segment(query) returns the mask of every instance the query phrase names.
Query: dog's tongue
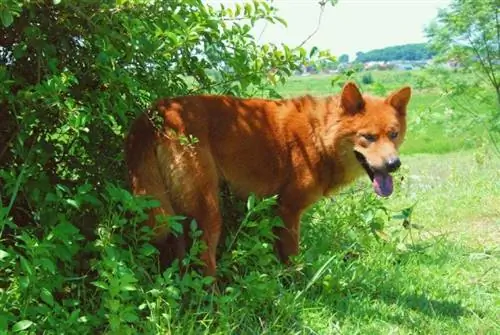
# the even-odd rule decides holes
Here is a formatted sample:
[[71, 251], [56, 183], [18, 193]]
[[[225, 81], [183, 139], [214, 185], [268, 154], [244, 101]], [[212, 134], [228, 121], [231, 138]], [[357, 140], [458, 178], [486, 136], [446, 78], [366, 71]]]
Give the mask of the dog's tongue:
[[393, 180], [391, 175], [387, 174], [376, 173], [374, 176], [373, 181], [373, 186], [374, 190], [379, 196], [386, 197], [391, 195], [393, 191]]

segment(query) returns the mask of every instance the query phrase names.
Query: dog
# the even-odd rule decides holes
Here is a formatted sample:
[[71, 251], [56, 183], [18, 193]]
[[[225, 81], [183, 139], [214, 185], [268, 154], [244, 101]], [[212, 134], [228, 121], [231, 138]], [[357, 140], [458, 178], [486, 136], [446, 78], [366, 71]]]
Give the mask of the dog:
[[300, 218], [305, 209], [322, 197], [334, 193], [364, 174], [371, 180], [375, 193], [385, 198], [393, 192], [392, 173], [401, 166], [398, 150], [405, 138], [407, 106], [411, 96], [411, 88], [406, 86], [383, 98], [362, 94], [354, 82], [346, 82], [339, 95], [317, 98], [308, 95], [295, 98], [278, 100], [211, 95], [197, 95], [160, 99], [134, 121], [125, 140], [125, 156], [129, 180], [133, 194], [150, 196], [158, 200], [160, 205], [151, 209], [146, 223], [154, 229], [154, 243], [161, 246], [160, 255], [167, 253], [181, 259], [186, 255], [186, 234], [174, 236], [165, 220], [157, 220], [158, 216], [166, 217], [174, 215], [195, 219], [202, 232], [201, 238], [207, 246], [199, 258], [203, 263], [202, 274], [216, 277], [216, 249], [220, 238], [222, 224], [219, 193], [221, 183], [226, 183], [236, 195], [243, 198], [252, 193], [262, 197], [278, 194], [277, 213], [285, 224], [276, 230], [276, 249], [279, 257], [286, 265], [299, 250]]

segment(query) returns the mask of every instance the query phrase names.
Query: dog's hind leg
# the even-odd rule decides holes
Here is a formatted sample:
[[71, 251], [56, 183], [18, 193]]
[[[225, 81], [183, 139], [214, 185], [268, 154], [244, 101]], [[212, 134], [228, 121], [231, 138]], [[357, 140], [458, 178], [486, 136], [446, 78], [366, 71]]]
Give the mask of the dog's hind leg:
[[206, 244], [206, 249], [201, 253], [200, 258], [204, 265], [203, 273], [208, 276], [215, 276], [216, 270], [216, 251], [220, 237], [222, 225], [222, 219], [219, 204], [219, 182], [216, 168], [209, 149], [198, 145], [193, 148], [170, 142], [168, 146], [159, 146], [156, 151], [164, 180], [171, 196], [172, 206], [177, 214], [196, 220], [198, 227], [202, 232], [201, 240]]
[[125, 156], [128, 173], [128, 177], [131, 188], [134, 195], [143, 195], [150, 196], [159, 201], [160, 205], [149, 210], [148, 217], [145, 223], [153, 229], [153, 242], [160, 251], [160, 261], [162, 269], [168, 266], [176, 258], [182, 259], [185, 255], [185, 242], [183, 234], [178, 237], [174, 236], [170, 230], [168, 223], [156, 218], [170, 216], [175, 214], [165, 182], [160, 169], [160, 165], [156, 155], [157, 138], [155, 132], [147, 115], [143, 114], [134, 122], [126, 139], [125, 146]]
[[166, 221], [167, 217], [175, 214], [163, 179], [160, 172], [154, 151], [150, 150], [140, 157], [140, 164], [130, 164], [129, 175], [132, 188], [134, 195], [147, 195], [159, 201], [160, 205], [149, 210], [148, 217], [146, 224], [153, 229], [153, 243], [160, 252], [160, 268], [164, 269], [169, 266], [176, 258], [182, 260], [185, 256], [186, 247], [184, 237], [182, 233], [178, 236], [174, 235]]

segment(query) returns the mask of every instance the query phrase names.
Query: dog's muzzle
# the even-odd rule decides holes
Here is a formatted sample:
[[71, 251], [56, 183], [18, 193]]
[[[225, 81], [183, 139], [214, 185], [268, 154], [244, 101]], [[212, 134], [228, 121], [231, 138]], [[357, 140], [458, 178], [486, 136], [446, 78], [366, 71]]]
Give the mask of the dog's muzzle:
[[355, 155], [357, 159], [368, 175], [372, 183], [375, 193], [382, 197], [386, 197], [391, 195], [393, 191], [393, 181], [392, 177], [390, 173], [397, 171], [401, 165], [400, 159], [396, 156], [392, 157], [386, 161], [383, 168], [377, 168], [370, 165], [364, 155], [357, 151], [354, 151]]

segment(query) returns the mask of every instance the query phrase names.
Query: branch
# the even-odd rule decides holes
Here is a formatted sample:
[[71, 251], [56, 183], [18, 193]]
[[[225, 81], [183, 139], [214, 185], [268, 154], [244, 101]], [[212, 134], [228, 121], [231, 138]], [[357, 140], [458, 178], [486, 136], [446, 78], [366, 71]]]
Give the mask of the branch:
[[231, 78], [224, 81], [215, 82], [189, 90], [186, 94], [189, 95], [197, 93], [202, 91], [208, 89], [229, 84], [242, 79], [243, 78], [247, 78], [252, 76], [256, 74], [260, 74], [261, 72], [259, 71], [255, 71], [257, 72], [252, 72], [248, 73], [245, 75]]
[[490, 82], [494, 85], [494, 81], [493, 78], [491, 78], [489, 71], [487, 71], [488, 66], [487, 65], [481, 56], [479, 51], [475, 44], [471, 38], [470, 34], [470, 30], [467, 36], [469, 42], [474, 53], [478, 58], [480, 64], [488, 78]]
[[[235, 22], [247, 20], [250, 21], [253, 19], [250, 17], [244, 16], [234, 17], [220, 16], [222, 17], [213, 16], [214, 18], [224, 20], [222, 21], [231, 22]], [[255, 19], [258, 20], [266, 19], [266, 16], [260, 16]]]
[[11, 135], [7, 141], [6, 140], [5, 146], [1, 149], [0, 154], [0, 162], [7, 151], [9, 147], [17, 135], [19, 130], [16, 126], [16, 129], [14, 129]]
[[497, 88], [499, 85], [496, 77], [495, 72], [494, 66], [492, 62], [492, 57], [489, 51], [488, 42], [485, 35], [486, 34], [483, 30], [482, 34], [482, 39], [485, 46], [485, 50], [486, 56], [485, 55], [486, 60], [485, 60], [488, 64], [488, 68], [486, 69], [490, 72], [491, 76], [491, 80], [494, 87]]
[[498, 15], [500, 11], [497, 7], [495, 10], [496, 32], [497, 38], [497, 52], [500, 52], [500, 28], [499, 15]]
[[265, 21], [264, 26], [261, 31], [258, 37], [257, 41], [258, 43], [261, 39], [264, 33], [267, 28], [268, 24], [268, 21]]
[[326, 0], [323, 0], [319, 2], [320, 8], [320, 12], [318, 18], [317, 25], [316, 27], [310, 35], [297, 46], [297, 49], [301, 48], [304, 44], [308, 42], [318, 31], [320, 27], [322, 19], [323, 14], [325, 9], [325, 6], [327, 2]]

